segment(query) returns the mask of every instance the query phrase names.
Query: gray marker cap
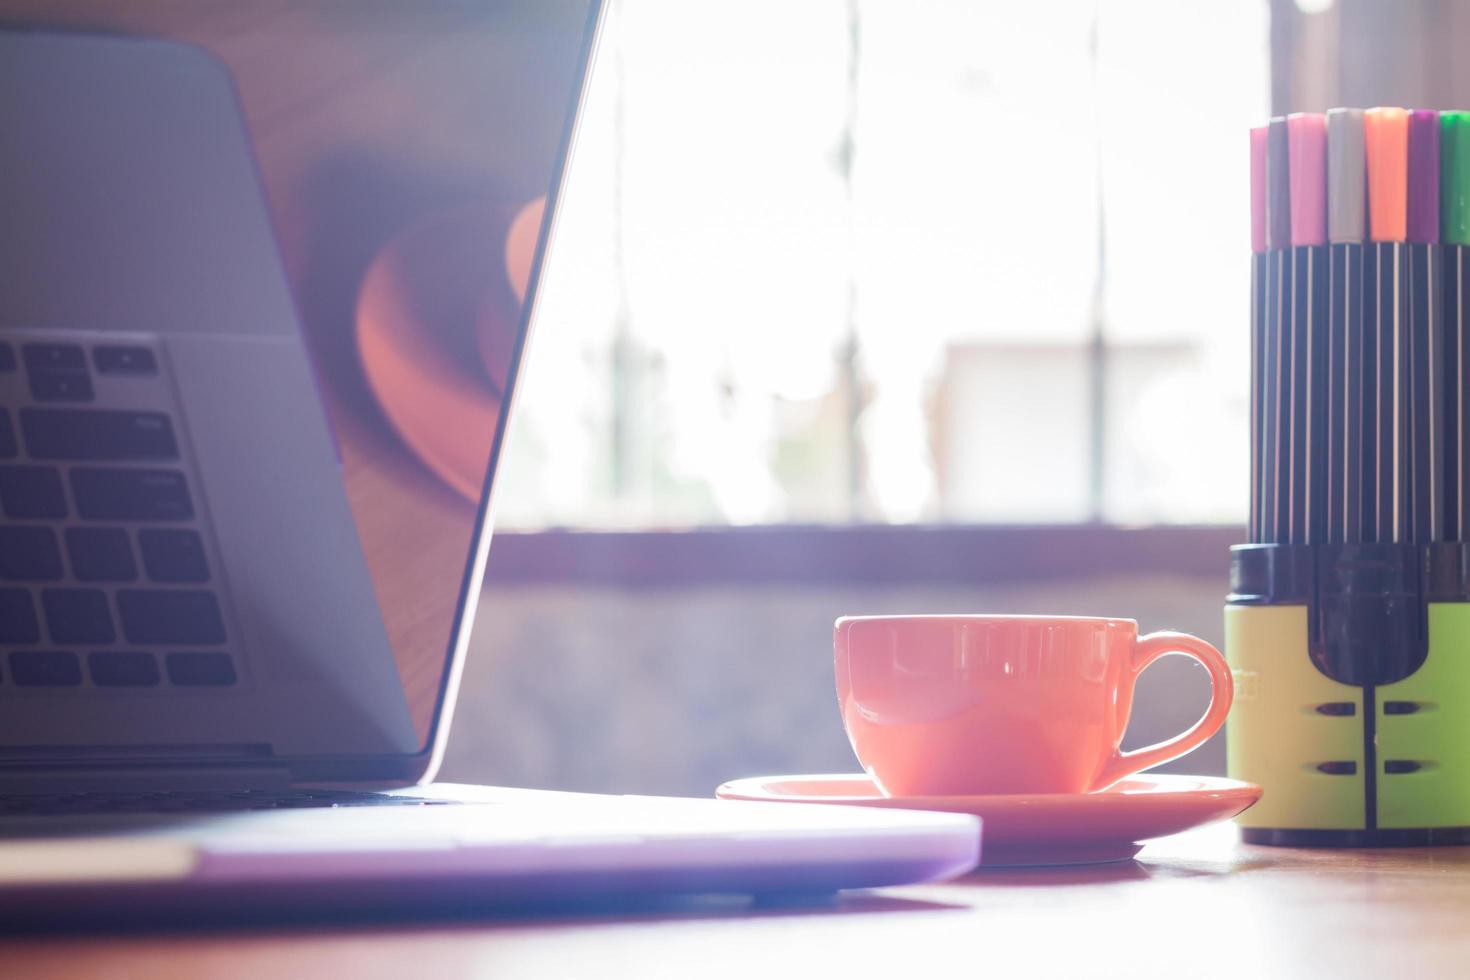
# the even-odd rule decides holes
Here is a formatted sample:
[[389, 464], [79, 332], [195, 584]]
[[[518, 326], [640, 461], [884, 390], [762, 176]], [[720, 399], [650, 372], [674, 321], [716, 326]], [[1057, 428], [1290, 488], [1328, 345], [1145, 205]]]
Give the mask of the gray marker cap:
[[1366, 241], [1366, 184], [1365, 167], [1366, 159], [1363, 110], [1354, 108], [1334, 108], [1327, 112], [1327, 227], [1329, 243], [1353, 243]]

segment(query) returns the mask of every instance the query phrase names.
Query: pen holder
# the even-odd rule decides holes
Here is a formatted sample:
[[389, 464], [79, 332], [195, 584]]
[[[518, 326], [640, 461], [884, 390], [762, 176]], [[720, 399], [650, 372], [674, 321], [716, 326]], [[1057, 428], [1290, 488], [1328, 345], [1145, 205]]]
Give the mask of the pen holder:
[[1426, 545], [1242, 545], [1232, 548], [1231, 591], [1225, 610], [1225, 651], [1236, 681], [1235, 705], [1227, 728], [1228, 775], [1262, 785], [1262, 801], [1237, 819], [1246, 842], [1295, 846], [1377, 846], [1470, 843], [1470, 544], [1449, 543]]

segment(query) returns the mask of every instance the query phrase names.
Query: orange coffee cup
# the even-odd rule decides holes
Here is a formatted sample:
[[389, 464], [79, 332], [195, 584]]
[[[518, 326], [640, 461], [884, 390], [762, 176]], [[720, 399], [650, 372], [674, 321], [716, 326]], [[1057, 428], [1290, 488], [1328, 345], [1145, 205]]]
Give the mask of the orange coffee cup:
[[[1233, 698], [1232, 676], [1223, 655], [1209, 643], [1185, 633], [1159, 632], [1140, 637], [1132, 620], [1052, 616], [943, 615], [844, 617], [834, 627], [836, 681], [844, 725], [858, 760], [888, 796], [1083, 793], [1102, 789], [1124, 777], [1184, 755], [1213, 735], [1224, 722]], [[1194, 657], [1208, 670], [1212, 691], [1209, 708], [1194, 726], [1172, 739], [1127, 753], [1120, 750], [1138, 676], [1154, 661], [1171, 653]]]

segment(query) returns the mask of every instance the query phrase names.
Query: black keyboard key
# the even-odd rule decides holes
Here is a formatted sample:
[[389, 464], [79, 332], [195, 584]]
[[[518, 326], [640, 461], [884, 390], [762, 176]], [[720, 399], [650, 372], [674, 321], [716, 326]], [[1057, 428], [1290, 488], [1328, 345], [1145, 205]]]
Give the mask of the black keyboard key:
[[129, 643], [152, 645], [157, 644], [215, 644], [225, 642], [225, 632], [219, 605], [211, 592], [192, 590], [159, 591], [132, 589], [122, 589], [117, 592], [117, 600], [121, 616], [124, 635]]
[[86, 402], [93, 400], [94, 392], [90, 376], [86, 372], [66, 371], [33, 371], [29, 375], [31, 392], [34, 399], [43, 402]]
[[93, 652], [88, 658], [88, 665], [93, 683], [99, 686], [157, 686], [160, 682], [160, 672], [155, 658], [147, 652], [124, 651], [114, 652]]
[[78, 513], [84, 518], [100, 520], [186, 520], [193, 517], [192, 504], [183, 473], [171, 470], [137, 469], [106, 469], [78, 467], [71, 470], [71, 486]]
[[76, 686], [82, 684], [80, 662], [74, 653], [57, 651], [17, 651], [10, 654], [10, 673], [14, 683], [20, 686]]
[[165, 460], [178, 458], [178, 450], [169, 416], [156, 412], [110, 411], [78, 409], [21, 409], [20, 422], [29, 454], [35, 459], [79, 461], [112, 460]]
[[0, 643], [9, 644], [27, 644], [39, 642], [39, 624], [29, 591], [22, 589], [0, 588]]
[[157, 582], [172, 583], [197, 583], [207, 581], [210, 576], [202, 539], [196, 531], [182, 529], [144, 529], [138, 535], [144, 566], [150, 579]]
[[230, 655], [214, 652], [188, 652], [184, 653], [169, 653], [166, 657], [167, 668], [170, 680], [175, 686], [208, 686], [231, 685], [236, 682], [236, 675]]
[[71, 527], [64, 531], [73, 574], [80, 581], [134, 581], [137, 577], [137, 571], [127, 530], [118, 528]]
[[17, 363], [13, 347], [8, 343], [0, 342], [0, 373], [7, 373], [12, 372], [16, 369]]
[[157, 373], [157, 365], [154, 353], [146, 347], [118, 345], [104, 345], [94, 348], [93, 355], [94, 365], [99, 373], [114, 374], [152, 375]]
[[26, 366], [31, 370], [58, 370], [85, 371], [86, 367], [85, 353], [80, 345], [66, 343], [28, 343], [23, 346], [23, 355]]
[[13, 427], [7, 410], [0, 408], [0, 458], [15, 458], [18, 454], [18, 445]]
[[42, 590], [41, 601], [52, 642], [60, 644], [109, 644], [115, 639], [115, 631], [106, 593], [95, 589], [52, 588]]
[[57, 519], [67, 516], [67, 508], [59, 472], [49, 466], [0, 466], [0, 505], [8, 517], [18, 519]]
[[0, 525], [0, 579], [16, 581], [55, 581], [62, 577], [63, 571], [60, 553], [55, 534], [50, 527], [29, 525]]

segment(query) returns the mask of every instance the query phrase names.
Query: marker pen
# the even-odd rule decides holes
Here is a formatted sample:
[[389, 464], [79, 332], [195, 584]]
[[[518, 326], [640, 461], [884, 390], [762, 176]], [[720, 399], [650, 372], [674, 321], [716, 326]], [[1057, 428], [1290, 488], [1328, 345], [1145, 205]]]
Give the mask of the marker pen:
[[1369, 479], [1364, 450], [1365, 417], [1364, 332], [1362, 295], [1366, 212], [1365, 156], [1363, 114], [1361, 109], [1337, 108], [1327, 112], [1327, 230], [1329, 245], [1328, 343], [1327, 540], [1333, 543], [1360, 543], [1365, 537], [1364, 491]]
[[1292, 544], [1318, 544], [1325, 536], [1325, 447], [1327, 404], [1325, 395], [1327, 310], [1326, 197], [1326, 115], [1321, 113], [1296, 113], [1287, 118], [1291, 228], [1292, 333], [1290, 383], [1291, 448], [1288, 481], [1291, 503], [1287, 539]]
[[1364, 113], [1369, 225], [1368, 273], [1365, 279], [1365, 309], [1370, 316], [1374, 366], [1373, 390], [1375, 459], [1373, 540], [1382, 543], [1405, 543], [1409, 537], [1409, 502], [1407, 498], [1409, 399], [1407, 347], [1407, 276], [1406, 271], [1408, 112], [1403, 108], [1378, 107]]
[[1455, 111], [1440, 113], [1440, 198], [1442, 249], [1444, 266], [1445, 361], [1448, 366], [1445, 441], [1448, 450], [1446, 538], [1459, 541], [1470, 540], [1470, 425], [1466, 422], [1470, 404], [1470, 343], [1466, 333], [1470, 322], [1470, 235], [1470, 112]]
[[1291, 426], [1289, 403], [1292, 301], [1289, 260], [1290, 242], [1289, 146], [1286, 117], [1273, 117], [1268, 124], [1266, 178], [1266, 233], [1267, 261], [1264, 400], [1266, 441], [1264, 458], [1266, 498], [1263, 502], [1263, 541], [1284, 542], [1290, 523], [1290, 498], [1288, 490]]
[[1248, 540], [1255, 544], [1263, 540], [1262, 503], [1265, 498], [1264, 475], [1265, 434], [1264, 429], [1265, 337], [1266, 249], [1266, 212], [1267, 126], [1250, 129], [1251, 285], [1250, 342], [1250, 491], [1248, 527]]
[[1440, 125], [1437, 111], [1412, 110], [1408, 119], [1406, 219], [1407, 291], [1407, 360], [1409, 367], [1409, 490], [1412, 540], [1419, 545], [1445, 539], [1445, 474], [1447, 465], [1444, 441], [1445, 383], [1440, 248]]

